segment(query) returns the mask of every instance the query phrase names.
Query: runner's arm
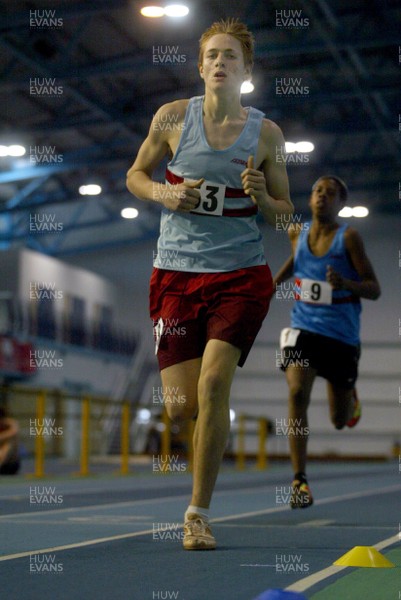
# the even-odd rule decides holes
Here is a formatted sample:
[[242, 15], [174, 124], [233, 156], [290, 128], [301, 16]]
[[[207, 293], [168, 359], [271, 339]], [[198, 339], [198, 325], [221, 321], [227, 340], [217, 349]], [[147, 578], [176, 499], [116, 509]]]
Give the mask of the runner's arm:
[[292, 277], [294, 268], [294, 260], [292, 254], [287, 260], [281, 267], [274, 277], [273, 280], [273, 286], [274, 288], [278, 285]]
[[245, 183], [244, 188], [247, 193], [251, 193], [254, 201], [258, 206], [266, 222], [272, 225], [276, 225], [276, 215], [292, 214], [294, 210], [293, 204], [290, 199], [289, 186], [286, 168], [285, 160], [278, 160], [278, 156], [277, 149], [285, 146], [284, 138], [280, 128], [276, 124], [269, 120], [263, 122], [261, 135], [265, 145], [266, 150], [265, 157], [260, 167], [260, 171], [247, 168], [242, 174], [242, 178]]
[[0, 432], [0, 443], [3, 443], [7, 441], [16, 436], [19, 430], [18, 423], [13, 419], [7, 418], [2, 419], [2, 426], [6, 427]]
[[380, 297], [381, 291], [380, 286], [370, 261], [366, 253], [362, 239], [358, 232], [351, 228], [347, 228], [345, 235], [345, 243], [346, 249], [352, 264], [360, 277], [361, 281], [350, 280], [343, 277], [328, 265], [326, 280], [332, 285], [333, 289], [341, 290], [342, 289], [348, 290], [353, 294], [362, 298], [374, 300]]
[[141, 200], [147, 200], [159, 202], [171, 210], [190, 211], [196, 206], [199, 200], [200, 192], [196, 188], [203, 180], [191, 183], [187, 182], [172, 186], [153, 181], [152, 176], [155, 169], [169, 151], [168, 135], [164, 128], [159, 125], [165, 121], [168, 114], [176, 117], [178, 108], [177, 103], [171, 103], [162, 106], [153, 118], [147, 137], [141, 146], [133, 164], [127, 173], [127, 187], [130, 192]]
[[297, 244], [299, 233], [299, 229], [295, 227], [289, 227], [288, 234], [290, 241], [292, 249], [292, 254], [280, 268], [276, 274], [273, 279], [273, 284], [275, 288], [279, 284], [287, 280], [293, 276], [294, 268], [294, 256]]

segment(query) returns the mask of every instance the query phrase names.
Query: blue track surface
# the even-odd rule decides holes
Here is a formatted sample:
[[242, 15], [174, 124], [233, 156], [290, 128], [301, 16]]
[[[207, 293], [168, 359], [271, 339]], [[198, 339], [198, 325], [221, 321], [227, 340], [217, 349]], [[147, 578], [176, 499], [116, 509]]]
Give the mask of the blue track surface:
[[[1, 542], [0, 571], [2, 598], [24, 600], [120, 600], [135, 600], [176, 598], [180, 600], [251, 600], [268, 588], [283, 588], [329, 566], [343, 554], [356, 545], [373, 545], [398, 534], [401, 518], [401, 477], [396, 463], [311, 465], [308, 470], [316, 505], [305, 510], [291, 511], [287, 506], [290, 471], [289, 466], [274, 466], [265, 472], [222, 470], [211, 509], [212, 528], [219, 547], [214, 552], [185, 552], [181, 547], [183, 513], [189, 500], [190, 475], [186, 473], [165, 475], [137, 474], [123, 478], [110, 476], [76, 480], [57, 479], [35, 480], [3, 478], [0, 482], [0, 520]], [[308, 597], [343, 575], [343, 571], [303, 592]], [[385, 600], [384, 595], [372, 590], [371, 598], [364, 595], [363, 600]], [[38, 503], [40, 492], [45, 492], [47, 503]]]

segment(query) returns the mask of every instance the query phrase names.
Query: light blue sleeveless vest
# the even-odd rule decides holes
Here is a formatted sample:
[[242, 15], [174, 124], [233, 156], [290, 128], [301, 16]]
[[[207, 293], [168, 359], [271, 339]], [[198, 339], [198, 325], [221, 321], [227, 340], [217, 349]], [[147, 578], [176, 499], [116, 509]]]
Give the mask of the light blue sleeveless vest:
[[253, 266], [266, 264], [261, 234], [256, 222], [257, 208], [243, 190], [240, 174], [245, 169], [249, 155], [256, 156], [263, 115], [259, 110], [249, 107], [247, 121], [241, 133], [233, 145], [223, 150], [215, 150], [208, 145], [204, 132], [202, 110], [203, 96], [190, 98], [187, 109], [183, 128], [178, 147], [166, 170], [166, 181], [172, 184], [179, 183], [185, 178], [196, 180], [203, 177], [208, 182], [225, 185], [224, 208], [222, 216], [171, 211], [166, 208], [162, 210], [157, 255], [154, 262], [155, 267], [172, 270], [195, 272], [224, 272]]

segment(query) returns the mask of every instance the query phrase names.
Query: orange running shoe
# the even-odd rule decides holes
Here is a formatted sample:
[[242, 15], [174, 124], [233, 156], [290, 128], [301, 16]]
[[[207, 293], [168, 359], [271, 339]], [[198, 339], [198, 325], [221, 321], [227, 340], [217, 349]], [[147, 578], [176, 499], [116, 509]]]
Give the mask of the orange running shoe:
[[294, 480], [292, 483], [292, 492], [290, 500], [290, 505], [292, 509], [301, 508], [307, 508], [313, 504], [313, 498], [309, 486], [307, 482], [302, 482], [298, 480]]

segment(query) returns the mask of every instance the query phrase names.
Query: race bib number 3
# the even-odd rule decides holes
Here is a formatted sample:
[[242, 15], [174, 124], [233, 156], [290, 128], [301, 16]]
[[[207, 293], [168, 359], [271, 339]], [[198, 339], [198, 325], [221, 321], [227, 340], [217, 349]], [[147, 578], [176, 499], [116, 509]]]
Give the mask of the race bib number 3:
[[221, 216], [223, 213], [224, 202], [226, 186], [221, 184], [215, 183], [208, 181], [204, 181], [200, 188], [199, 187], [201, 197], [196, 208], [190, 212], [214, 216]]
[[332, 289], [331, 285], [327, 282], [323, 281], [319, 281], [308, 279], [302, 279], [301, 281], [300, 300], [310, 303], [321, 304], [332, 304]]

